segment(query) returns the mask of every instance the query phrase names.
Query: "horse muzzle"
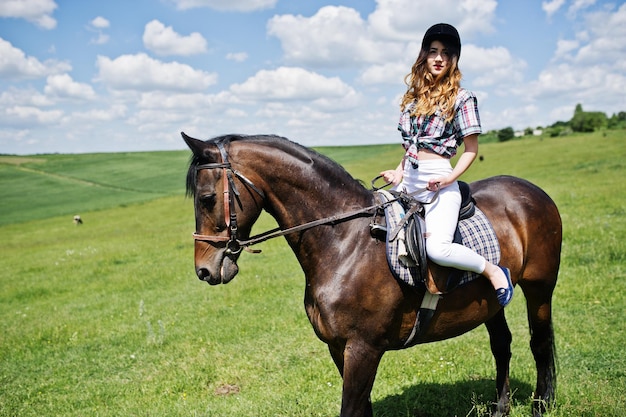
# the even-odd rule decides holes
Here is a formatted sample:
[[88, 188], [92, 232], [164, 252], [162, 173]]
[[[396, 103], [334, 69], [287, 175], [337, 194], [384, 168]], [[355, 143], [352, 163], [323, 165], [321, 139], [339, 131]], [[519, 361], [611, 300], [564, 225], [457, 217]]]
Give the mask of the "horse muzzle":
[[224, 256], [218, 264], [213, 267], [206, 264], [196, 262], [196, 273], [199, 279], [206, 282], [210, 285], [227, 284], [235, 277], [239, 270], [235, 259], [230, 256]]

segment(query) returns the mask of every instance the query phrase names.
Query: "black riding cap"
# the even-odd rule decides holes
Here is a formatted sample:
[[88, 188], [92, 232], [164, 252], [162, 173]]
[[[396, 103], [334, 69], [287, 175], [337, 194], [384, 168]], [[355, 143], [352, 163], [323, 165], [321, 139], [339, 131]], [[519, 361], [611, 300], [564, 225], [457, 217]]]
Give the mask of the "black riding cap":
[[458, 50], [458, 54], [460, 58], [461, 47], [461, 43], [459, 34], [456, 28], [451, 25], [444, 23], [439, 23], [430, 27], [425, 34], [422, 43], [422, 49], [427, 50], [430, 46], [433, 40], [440, 40], [453, 46]]

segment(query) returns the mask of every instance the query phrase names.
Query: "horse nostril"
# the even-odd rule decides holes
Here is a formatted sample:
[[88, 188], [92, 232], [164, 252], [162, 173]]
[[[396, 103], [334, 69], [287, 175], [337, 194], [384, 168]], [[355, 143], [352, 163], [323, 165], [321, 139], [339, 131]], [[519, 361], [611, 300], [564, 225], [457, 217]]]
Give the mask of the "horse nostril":
[[196, 271], [196, 273], [199, 279], [205, 281], [207, 281], [208, 278], [210, 278], [210, 274], [207, 268], [198, 268]]

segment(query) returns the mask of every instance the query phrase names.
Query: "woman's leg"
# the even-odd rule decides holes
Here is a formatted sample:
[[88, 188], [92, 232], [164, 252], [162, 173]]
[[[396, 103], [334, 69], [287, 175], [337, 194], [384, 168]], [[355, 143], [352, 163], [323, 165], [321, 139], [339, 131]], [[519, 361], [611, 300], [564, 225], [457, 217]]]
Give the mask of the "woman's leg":
[[[508, 279], [501, 268], [489, 262], [482, 256], [467, 247], [452, 242], [455, 231], [461, 201], [461, 197], [457, 187], [450, 186], [440, 192], [437, 200], [431, 204], [426, 206], [426, 251], [429, 258], [434, 262], [440, 265], [474, 272], [486, 276], [498, 294], [504, 289], [509, 287]], [[507, 305], [511, 298], [500, 304]]]
[[485, 258], [465, 246], [453, 243], [461, 201], [461, 195], [456, 183], [441, 190], [437, 198], [430, 204], [425, 205], [426, 241], [426, 253], [433, 262], [443, 266], [447, 266], [482, 274], [486, 266]]
[[[435, 200], [429, 204], [425, 204], [426, 242], [426, 253], [432, 261], [443, 266], [448, 266], [481, 274], [488, 278], [497, 291], [508, 287], [508, 279], [500, 267], [489, 262], [483, 257], [467, 247], [452, 242], [457, 225], [461, 199], [460, 191], [457, 182], [441, 190]], [[429, 179], [433, 176], [447, 175], [451, 172], [452, 168], [448, 160], [430, 160], [421, 162], [418, 169], [405, 168], [403, 182], [396, 189], [411, 193], [425, 188]], [[416, 197], [423, 202], [428, 202], [435, 198], [436, 192], [424, 191]]]

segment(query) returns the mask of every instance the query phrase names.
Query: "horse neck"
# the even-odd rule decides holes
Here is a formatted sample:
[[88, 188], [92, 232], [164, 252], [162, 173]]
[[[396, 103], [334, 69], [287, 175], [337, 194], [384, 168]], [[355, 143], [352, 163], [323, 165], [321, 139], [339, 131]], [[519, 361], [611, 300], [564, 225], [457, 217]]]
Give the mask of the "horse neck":
[[373, 199], [372, 193], [367, 190], [338, 164], [310, 149], [288, 142], [279, 142], [271, 146], [259, 146], [256, 152], [247, 156], [249, 160], [254, 166], [251, 171], [263, 182], [263, 188], [266, 195], [266, 211], [274, 217], [282, 229], [350, 211], [370, 205]]
[[[305, 148], [290, 146], [284, 146], [278, 148], [271, 146], [260, 147], [253, 152], [252, 146], [247, 147], [245, 160], [239, 161], [248, 163], [241, 165], [241, 170], [245, 169], [245, 175], [264, 191], [265, 196], [263, 208], [277, 221], [279, 227], [284, 230], [311, 222], [355, 211], [373, 205], [374, 194], [366, 189], [340, 166], [331, 160]], [[313, 227], [300, 232], [285, 235], [286, 240], [296, 256], [306, 276], [308, 291], [321, 285], [336, 268], [329, 266], [329, 259], [336, 258], [337, 247], [352, 248], [355, 242], [363, 242], [363, 232], [369, 237], [368, 219], [364, 218]], [[347, 240], [353, 244], [344, 244]]]

